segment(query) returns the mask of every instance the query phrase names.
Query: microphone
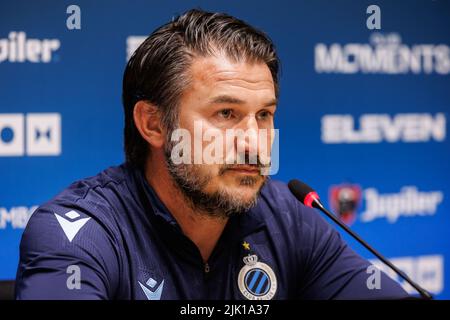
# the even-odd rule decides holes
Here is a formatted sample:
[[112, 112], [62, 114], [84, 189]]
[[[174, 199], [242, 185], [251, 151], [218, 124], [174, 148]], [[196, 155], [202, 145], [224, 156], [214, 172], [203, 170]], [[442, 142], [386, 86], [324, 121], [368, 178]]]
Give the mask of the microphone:
[[429, 300], [433, 299], [431, 294], [412, 280], [404, 273], [372, 247], [332, 213], [323, 206], [317, 193], [308, 185], [296, 179], [289, 181], [288, 186], [293, 195], [302, 203], [306, 206], [319, 209], [355, 239], [380, 260], [392, 269], [397, 274], [419, 292], [423, 299]]

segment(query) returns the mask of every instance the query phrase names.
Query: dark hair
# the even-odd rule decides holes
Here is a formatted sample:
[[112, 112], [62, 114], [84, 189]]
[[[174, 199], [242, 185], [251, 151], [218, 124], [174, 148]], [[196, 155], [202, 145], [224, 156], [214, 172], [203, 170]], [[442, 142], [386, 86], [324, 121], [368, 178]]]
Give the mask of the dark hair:
[[267, 35], [244, 22], [226, 14], [220, 13], [212, 13], [195, 9], [190, 10], [154, 31], [138, 48], [131, 57], [124, 72], [122, 97], [125, 116], [124, 143], [126, 161], [136, 167], [143, 168], [149, 149], [148, 144], [142, 137], [136, 127], [133, 116], [133, 110], [136, 103], [141, 100], [145, 100], [157, 106], [161, 114], [162, 124], [169, 133], [178, 122], [178, 102], [182, 92], [189, 83], [189, 77], [187, 71], [193, 59], [197, 56], [214, 55], [214, 50], [225, 53], [233, 61], [261, 62], [266, 63], [271, 72], [275, 86], [275, 92], [278, 97], [278, 77], [279, 61], [273, 44]]

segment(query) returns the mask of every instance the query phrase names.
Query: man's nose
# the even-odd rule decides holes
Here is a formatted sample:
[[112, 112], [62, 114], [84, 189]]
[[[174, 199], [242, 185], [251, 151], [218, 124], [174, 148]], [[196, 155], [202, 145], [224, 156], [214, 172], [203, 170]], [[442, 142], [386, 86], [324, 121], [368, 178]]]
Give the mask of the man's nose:
[[249, 115], [242, 119], [242, 120], [239, 124], [237, 129], [241, 129], [245, 133], [244, 137], [238, 136], [236, 144], [237, 149], [238, 153], [244, 152], [251, 155], [257, 155], [258, 149], [258, 131], [259, 127], [255, 115]]

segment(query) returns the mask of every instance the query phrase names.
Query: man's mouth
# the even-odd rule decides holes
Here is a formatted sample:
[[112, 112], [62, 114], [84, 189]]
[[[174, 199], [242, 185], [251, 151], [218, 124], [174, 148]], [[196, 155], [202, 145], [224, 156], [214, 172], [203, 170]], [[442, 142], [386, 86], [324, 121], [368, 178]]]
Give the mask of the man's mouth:
[[252, 175], [260, 174], [261, 170], [258, 166], [241, 165], [239, 166], [232, 167], [227, 169], [227, 171], [229, 170], [233, 172]]

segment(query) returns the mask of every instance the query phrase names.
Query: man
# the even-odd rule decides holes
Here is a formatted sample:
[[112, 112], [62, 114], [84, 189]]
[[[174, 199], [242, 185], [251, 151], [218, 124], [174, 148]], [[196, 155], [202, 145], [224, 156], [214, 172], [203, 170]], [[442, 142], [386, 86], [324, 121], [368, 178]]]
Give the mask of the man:
[[[77, 182], [34, 212], [23, 235], [15, 295], [20, 299], [274, 299], [345, 299], [400, 298], [408, 296], [399, 285], [381, 273], [381, 289], [368, 286], [368, 262], [357, 255], [345, 244], [337, 232], [315, 212], [299, 203], [290, 193], [285, 184], [268, 179], [263, 170], [271, 164], [264, 160], [262, 142], [273, 141], [274, 116], [278, 95], [278, 59], [272, 43], [263, 33], [228, 15], [191, 10], [155, 31], [135, 52], [125, 70], [123, 88], [126, 164], [106, 170], [94, 177]], [[214, 150], [214, 159], [223, 161], [188, 163], [200, 154], [198, 142], [186, 138], [180, 148], [180, 134], [185, 133], [195, 136], [198, 130], [217, 136], [231, 130], [250, 132], [243, 140], [233, 136], [232, 143]], [[204, 138], [199, 147], [209, 147], [211, 139]], [[257, 136], [258, 144], [252, 143], [255, 133], [261, 131], [265, 134]]]

